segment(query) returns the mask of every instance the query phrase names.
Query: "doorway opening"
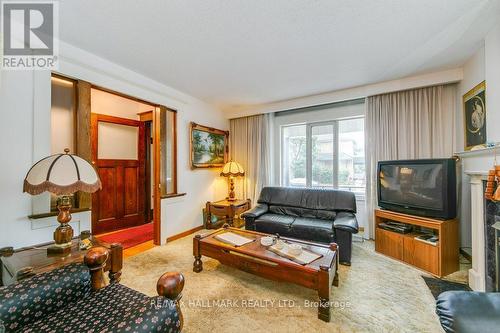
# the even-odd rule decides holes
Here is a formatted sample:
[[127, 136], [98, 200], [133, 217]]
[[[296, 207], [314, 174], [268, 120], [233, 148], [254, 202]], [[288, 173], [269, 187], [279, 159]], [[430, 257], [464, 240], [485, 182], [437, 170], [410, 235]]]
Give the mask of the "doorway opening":
[[92, 197], [92, 231], [102, 240], [108, 242], [120, 242], [125, 249], [148, 242], [153, 244], [154, 230], [152, 186], [151, 171], [153, 165], [151, 151], [151, 122], [141, 120], [141, 113], [152, 112], [156, 106], [98, 89], [93, 87], [91, 91], [91, 140], [92, 160], [101, 178], [102, 190], [95, 193]]
[[[121, 243], [126, 248], [145, 239], [150, 240], [138, 247], [146, 251], [148, 242], [152, 246], [161, 244], [161, 199], [184, 195], [177, 192], [177, 111], [166, 107], [104, 88], [96, 86], [89, 82], [52, 73], [51, 85], [52, 95], [51, 122], [52, 149], [57, 153], [64, 147], [93, 164], [98, 171], [103, 181], [103, 189], [94, 194], [78, 192], [74, 195], [75, 208], [71, 212], [91, 210], [91, 233], [108, 241]], [[129, 253], [139, 253], [134, 249]]]

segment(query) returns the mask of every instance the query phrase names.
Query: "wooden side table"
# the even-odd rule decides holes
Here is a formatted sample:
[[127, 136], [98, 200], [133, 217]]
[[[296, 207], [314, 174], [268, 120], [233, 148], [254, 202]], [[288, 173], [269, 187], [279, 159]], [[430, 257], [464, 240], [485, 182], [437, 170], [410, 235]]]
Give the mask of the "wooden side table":
[[[20, 249], [14, 251], [10, 248], [4, 248], [0, 249], [1, 275], [1, 285], [9, 285], [38, 274], [44, 273], [60, 267], [74, 263], [82, 263], [87, 250], [80, 250], [79, 245], [79, 238], [75, 238], [72, 242], [71, 254], [65, 255], [47, 255], [47, 247], [53, 243], [49, 243]], [[121, 275], [121, 271], [123, 264], [123, 247], [119, 244], [109, 244], [98, 240], [97, 238], [91, 237], [92, 246], [102, 246], [109, 249], [109, 257], [105, 267], [104, 271], [109, 271], [109, 277], [111, 282], [119, 282]]]
[[[239, 221], [235, 221], [234, 217], [250, 209], [251, 207], [251, 199], [230, 201], [226, 199], [218, 201], [206, 203], [206, 210], [205, 229], [215, 229], [221, 227], [225, 223], [238, 228], [242, 226], [243, 224], [240, 219], [236, 219]], [[216, 223], [211, 223], [211, 216], [214, 215], [218, 217], [223, 217]]]

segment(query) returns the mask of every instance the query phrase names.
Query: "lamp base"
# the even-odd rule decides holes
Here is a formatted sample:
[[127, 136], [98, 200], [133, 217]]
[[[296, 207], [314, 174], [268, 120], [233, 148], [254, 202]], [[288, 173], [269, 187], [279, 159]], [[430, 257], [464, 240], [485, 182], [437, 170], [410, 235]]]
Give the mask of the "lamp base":
[[71, 243], [68, 244], [70, 245], [61, 246], [57, 245], [53, 245], [47, 248], [47, 255], [51, 256], [52, 255], [67, 255], [71, 253]]
[[70, 211], [71, 207], [71, 202], [69, 196], [63, 196], [58, 202], [57, 206], [59, 213], [57, 219], [60, 224], [53, 233], [55, 244], [47, 249], [47, 254], [52, 255], [63, 255], [71, 253], [72, 240], [74, 233], [72, 227], [68, 224], [71, 220], [71, 215]]
[[233, 176], [231, 176], [229, 177], [230, 185], [230, 189], [227, 200], [230, 201], [234, 201], [236, 200], [235, 196], [234, 187], [234, 180]]

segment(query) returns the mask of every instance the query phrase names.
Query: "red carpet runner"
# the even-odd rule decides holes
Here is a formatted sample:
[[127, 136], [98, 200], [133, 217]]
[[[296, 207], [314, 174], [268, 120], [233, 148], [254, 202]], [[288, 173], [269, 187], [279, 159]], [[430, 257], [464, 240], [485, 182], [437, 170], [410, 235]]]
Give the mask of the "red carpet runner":
[[97, 236], [98, 239], [103, 241], [107, 243], [118, 243], [122, 244], [123, 248], [125, 249], [144, 243], [153, 239], [153, 223], [149, 223], [140, 226], [129, 228], [125, 230], [114, 232], [114, 233], [102, 236]]

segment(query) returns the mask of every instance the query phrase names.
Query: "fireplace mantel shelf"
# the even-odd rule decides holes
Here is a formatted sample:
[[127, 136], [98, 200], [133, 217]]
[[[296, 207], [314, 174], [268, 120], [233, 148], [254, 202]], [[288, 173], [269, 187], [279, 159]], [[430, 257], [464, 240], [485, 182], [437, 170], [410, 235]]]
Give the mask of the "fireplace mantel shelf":
[[470, 170], [472, 171], [464, 171], [465, 174], [471, 177], [480, 177], [486, 179], [487, 179], [488, 173], [488, 171], [476, 171]]
[[499, 149], [500, 151], [500, 143], [496, 143], [496, 145], [492, 147], [487, 147], [481, 148], [474, 150], [455, 152], [454, 155], [459, 156], [462, 158], [473, 157], [473, 156], [493, 154], [495, 149]]

